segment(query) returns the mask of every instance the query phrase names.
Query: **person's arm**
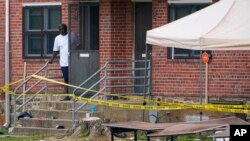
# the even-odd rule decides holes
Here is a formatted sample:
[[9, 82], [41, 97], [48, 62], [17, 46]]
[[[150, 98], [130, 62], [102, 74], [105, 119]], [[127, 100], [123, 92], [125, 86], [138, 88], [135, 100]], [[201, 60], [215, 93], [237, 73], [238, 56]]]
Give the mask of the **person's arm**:
[[48, 63], [51, 64], [52, 64], [54, 59], [57, 55], [59, 52], [58, 42], [57, 44], [58, 40], [58, 37], [57, 39], [58, 36], [55, 38], [54, 42], [53, 51], [53, 52], [52, 56]]
[[52, 64], [54, 59], [57, 55], [59, 52], [60, 51], [53, 51], [53, 54], [50, 60], [49, 61], [50, 64]]

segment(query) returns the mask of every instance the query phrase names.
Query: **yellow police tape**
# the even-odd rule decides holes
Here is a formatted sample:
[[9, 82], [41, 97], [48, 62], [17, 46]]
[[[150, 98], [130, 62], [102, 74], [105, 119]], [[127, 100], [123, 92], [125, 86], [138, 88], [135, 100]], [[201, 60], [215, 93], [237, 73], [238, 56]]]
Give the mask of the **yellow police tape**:
[[[138, 110], [172, 110], [190, 108], [204, 110], [233, 113], [250, 114], [249, 105], [227, 105], [205, 104], [207, 105], [189, 104], [174, 103], [166, 102], [162, 102], [154, 100], [144, 99], [136, 97], [128, 96], [122, 96], [118, 94], [114, 94], [102, 93], [103, 94], [111, 96], [115, 96], [130, 99], [141, 101], [145, 103], [153, 103], [157, 104], [157, 106], [143, 105], [129, 104], [119, 103], [111, 101], [98, 100], [80, 97], [76, 96], [73, 94], [25, 94], [25, 96], [69, 96], [76, 100], [86, 102], [90, 104], [107, 106], [112, 107], [122, 108]], [[31, 75], [30, 77], [46, 81], [53, 83], [61, 84], [62, 85], [79, 89], [92, 92], [97, 92], [96, 90], [88, 89], [61, 82], [43, 77], [36, 75]], [[7, 86], [1, 87], [1, 90], [6, 92], [7, 91], [7, 87], [11, 86], [9, 85]], [[19, 95], [12, 91], [8, 91], [7, 94], [18, 95]]]
[[[30, 76], [38, 79], [47, 81], [53, 83], [55, 83], [70, 87], [75, 88], [82, 90], [84, 90], [89, 92], [93, 92], [95, 93], [99, 91], [97, 91], [92, 89], [88, 89], [86, 88], [80, 87], [73, 85], [65, 83], [50, 79], [40, 76], [36, 75], [32, 75]], [[124, 96], [117, 94], [110, 94], [102, 92], [101, 94], [109, 95], [110, 96], [114, 96], [122, 98], [135, 100], [142, 101], [150, 102], [154, 103], [163, 104], [171, 105], [175, 105], [177, 103], [163, 102], [162, 102], [154, 100], [149, 100], [141, 98], [130, 96]], [[209, 107], [218, 106], [224, 108], [247, 108], [250, 106], [248, 105], [222, 105], [210, 104]], [[186, 104], [184, 104], [184, 107], [186, 107]], [[178, 104], [176, 105], [180, 105], [182, 104]]]

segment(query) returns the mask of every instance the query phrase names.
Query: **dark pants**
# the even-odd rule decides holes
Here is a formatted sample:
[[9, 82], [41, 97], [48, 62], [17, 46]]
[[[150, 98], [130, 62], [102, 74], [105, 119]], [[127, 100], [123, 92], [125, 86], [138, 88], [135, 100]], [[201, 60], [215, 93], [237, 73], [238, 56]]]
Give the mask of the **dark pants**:
[[68, 83], [68, 67], [61, 67], [62, 75], [63, 73], [64, 82], [67, 83]]
[[[63, 74], [64, 82], [64, 83], [68, 83], [68, 67], [61, 67], [61, 70]], [[69, 87], [65, 86], [64, 85], [65, 93], [68, 94], [68, 88]]]

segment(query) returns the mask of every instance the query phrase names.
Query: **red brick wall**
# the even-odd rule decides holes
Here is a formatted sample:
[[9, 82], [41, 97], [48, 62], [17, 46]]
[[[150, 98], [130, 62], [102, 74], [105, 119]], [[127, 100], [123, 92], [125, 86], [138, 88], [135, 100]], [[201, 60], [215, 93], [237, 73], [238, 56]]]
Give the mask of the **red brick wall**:
[[0, 87], [2, 87], [4, 85], [5, 81], [5, 69], [4, 71], [5, 63], [4, 65], [5, 59], [5, 1], [0, 1], [0, 20], [2, 24], [0, 27], [0, 34], [1, 32], [0, 37]]
[[[133, 7], [131, 0], [100, 0], [100, 66], [103, 66], [106, 61], [110, 60], [131, 59], [132, 57], [133, 43]], [[171, 60], [167, 59], [167, 49], [162, 47], [156, 47], [154, 46], [152, 50], [153, 70], [152, 91], [153, 95], [170, 96], [199, 96], [200, 87], [199, 70], [199, 60]], [[234, 51], [221, 52], [219, 51], [212, 51], [213, 57], [212, 63], [209, 64], [209, 87], [208, 92], [210, 96], [223, 97], [221, 96], [247, 97], [250, 92], [250, 64], [249, 51], [240, 52]], [[11, 0], [10, 30], [11, 36], [10, 44], [11, 48], [11, 81], [14, 81], [23, 77], [23, 62], [27, 61], [28, 74], [32, 74], [45, 63], [45, 59], [22, 59], [22, 2], [52, 2], [48, 0], [23, 0], [21, 1]], [[165, 0], [153, 0], [153, 27], [157, 27], [167, 23], [167, 5]], [[79, 0], [61, 0], [62, 4], [62, 23], [68, 23], [68, 3], [77, 3]], [[4, 39], [0, 37], [0, 44], [4, 44]], [[1, 53], [5, 52], [2, 47], [0, 47]], [[4, 64], [3, 65], [0, 60], [0, 67], [3, 68]], [[0, 54], [0, 59], [4, 59], [2, 54]], [[5, 82], [3, 81], [1, 76], [0, 84]], [[204, 92], [204, 80], [203, 82], [203, 94]], [[203, 66], [203, 77], [204, 75], [204, 64]], [[0, 30], [4, 30], [3, 25]], [[118, 74], [109, 74], [113, 76]], [[1, 4], [1, 8], [5, 4]], [[54, 66], [58, 66], [58, 64], [54, 64]], [[0, 71], [4, 72], [2, 69]]]
[[4, 115], [0, 115], [0, 126], [2, 126], [5, 122], [5, 116]]
[[133, 18], [132, 17], [132, 6], [133, 6], [130, 0], [123, 0], [119, 1], [115, 0], [101, 0], [100, 5], [100, 57], [101, 67], [108, 60], [130, 59], [131, 59], [132, 55], [132, 36], [133, 38], [132, 22]]
[[[167, 59], [167, 48], [161, 47], [153, 46], [152, 51], [152, 64], [153, 68], [152, 73], [152, 94], [156, 96], [160, 95], [163, 96], [188, 96], [197, 95], [198, 97], [199, 91], [199, 61], [197, 60], [171, 60]], [[167, 6], [166, 1], [162, 0], [153, 0], [153, 28], [158, 27], [167, 23], [168, 19]]]
[[[100, 18], [99, 19], [99, 51], [100, 69], [107, 61], [111, 60], [111, 47], [110, 49], [111, 43], [111, 7], [111, 0], [102, 0], [100, 1], [99, 14]], [[102, 78], [104, 74], [101, 74], [101, 78]], [[103, 87], [103, 85], [102, 83], [100, 87]]]
[[[132, 19], [132, 4], [130, 0], [125, 0], [118, 2], [120, 1], [113, 0], [111, 3], [112, 8], [111, 13], [111, 29], [112, 27], [111, 34], [111, 56], [112, 60], [131, 60], [132, 58], [132, 52], [133, 48], [132, 39], [133, 32], [132, 27], [133, 23]], [[111, 81], [112, 84], [117, 85], [131, 85], [132, 81], [131, 80], [127, 80], [119, 81], [121, 80], [117, 80], [115, 81]], [[112, 73], [113, 76], [120, 76], [118, 77], [132, 75], [130, 71], [121, 71], [116, 73]], [[122, 89], [113, 89], [112, 92], [115, 93], [127, 93], [131, 92], [131, 88], [124, 88]], [[118, 63], [120, 64], [115, 64], [111, 67], [115, 68], [117, 67], [130, 68], [132, 64], [130, 63]]]
[[[132, 10], [133, 6], [130, 0], [123, 0], [119, 1], [115, 0], [102, 0], [100, 4], [100, 63], [102, 67], [106, 61], [115, 60], [131, 60], [132, 58], [133, 40], [132, 42], [133, 33], [133, 29], [132, 24], [133, 26]], [[119, 85], [127, 85], [132, 83], [129, 79], [125, 81], [111, 81], [107, 82], [108, 84]], [[118, 76], [126, 76], [131, 75], [130, 72], [122, 72], [110, 73], [107, 75]], [[116, 64], [109, 65], [113, 68], [120, 67], [131, 67], [131, 64], [122, 63]], [[132, 91], [129, 89], [117, 90], [113, 89], [111, 93], [123, 93], [127, 91]]]
[[[48, 58], [46, 59], [22, 59], [22, 5], [23, 3], [42, 2], [62, 2], [61, 12], [62, 22], [68, 24], [68, 18], [67, 20], [68, 14], [68, 8], [67, 8], [69, 3], [77, 3], [80, 1], [78, 0], [60, 0], [62, 1], [56, 0], [22, 0], [18, 1], [14, 0], [11, 0], [10, 3], [10, 46], [11, 52], [10, 50], [11, 66], [11, 82], [21, 79], [23, 77], [24, 63], [25, 61], [27, 64], [27, 75], [33, 74], [35, 72], [43, 66]], [[55, 64], [49, 66], [54, 67], [58, 67], [59, 69], [59, 64], [57, 63], [53, 63]], [[61, 75], [60, 73], [62, 72], [58, 71], [56, 73], [57, 75]]]
[[[0, 34], [1, 32], [0, 37], [0, 87], [2, 87], [5, 83], [5, 68], [4, 70], [5, 64], [4, 65], [5, 59], [5, 1], [0, 1], [0, 20], [2, 24], [0, 27]], [[5, 107], [3, 102], [2, 102], [4, 99], [4, 95], [1, 91], [0, 89], [0, 130], [5, 121], [4, 111], [4, 107]]]
[[111, 0], [101, 0], [100, 3], [100, 19], [99, 17], [100, 22], [99, 24], [100, 28], [99, 32], [100, 36], [99, 35], [100, 43], [99, 41], [100, 46], [99, 51], [100, 55], [100, 66], [102, 66], [104, 65], [106, 61], [111, 60], [111, 47], [110, 49], [111, 43], [111, 22], [110, 24], [111, 18]]
[[113, 0], [111, 3], [112, 8], [111, 13], [111, 29], [112, 27], [111, 34], [111, 57], [113, 60], [126, 59], [131, 59], [132, 57], [132, 18], [132, 2], [131, 4], [130, 0], [125, 0], [121, 1]]
[[[167, 59], [167, 50], [166, 48], [154, 46], [152, 53], [153, 64], [152, 87], [153, 95], [168, 96], [199, 96], [200, 91], [199, 64], [199, 60], [188, 59], [174, 60]], [[212, 61], [209, 65], [208, 92], [209, 96], [218, 97], [250, 97], [250, 62], [250, 51], [213, 51], [212, 53], [213, 57]], [[166, 23], [167, 19], [167, 15], [166, 4], [164, 0], [153, 0], [153, 9], [154, 13], [153, 22], [153, 27], [157, 27]], [[205, 75], [205, 65], [203, 65], [203, 78]], [[204, 94], [204, 78], [203, 80], [203, 96]]]

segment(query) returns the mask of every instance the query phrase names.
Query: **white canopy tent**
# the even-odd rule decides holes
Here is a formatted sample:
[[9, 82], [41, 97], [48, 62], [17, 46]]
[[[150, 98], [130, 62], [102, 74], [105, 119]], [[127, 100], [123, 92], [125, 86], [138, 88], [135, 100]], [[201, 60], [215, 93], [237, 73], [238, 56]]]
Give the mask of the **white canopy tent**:
[[166, 47], [171, 47], [188, 49], [199, 50], [250, 50], [250, 0], [220, 0], [220, 1], [205, 8], [192, 14], [170, 23], [160, 27], [147, 31], [146, 42], [148, 44], [161, 46]]

